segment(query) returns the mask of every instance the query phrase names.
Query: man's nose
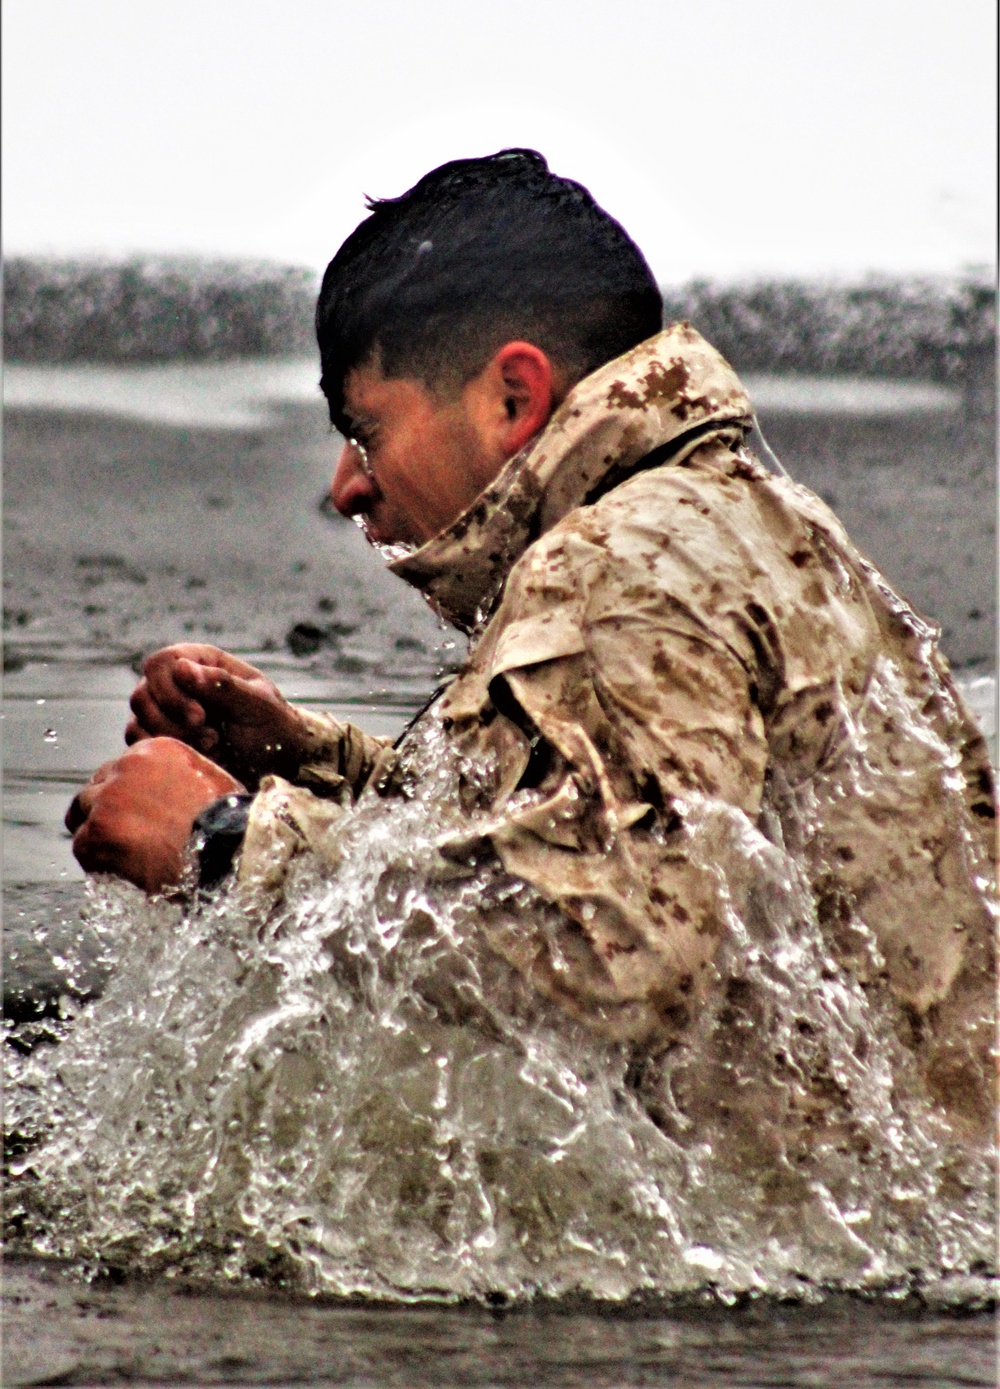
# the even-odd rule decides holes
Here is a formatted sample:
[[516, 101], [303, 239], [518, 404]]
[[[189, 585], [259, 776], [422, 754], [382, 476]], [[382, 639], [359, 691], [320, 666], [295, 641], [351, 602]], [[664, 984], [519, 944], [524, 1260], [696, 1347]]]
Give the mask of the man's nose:
[[379, 495], [377, 487], [369, 471], [365, 466], [362, 453], [357, 445], [347, 441], [340, 452], [331, 485], [330, 493], [335, 506], [342, 515], [349, 516], [368, 511]]

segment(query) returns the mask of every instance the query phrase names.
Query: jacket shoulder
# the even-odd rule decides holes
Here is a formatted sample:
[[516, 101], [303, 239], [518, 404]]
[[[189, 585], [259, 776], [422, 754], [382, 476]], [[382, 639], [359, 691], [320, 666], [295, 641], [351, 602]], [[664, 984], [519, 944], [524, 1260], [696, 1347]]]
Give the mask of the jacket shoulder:
[[834, 516], [819, 499], [793, 485], [752, 470], [745, 476], [731, 466], [733, 454], [713, 448], [705, 461], [663, 466], [634, 476], [595, 502], [572, 511], [529, 548], [513, 569], [498, 619], [516, 626], [516, 637], [501, 637], [504, 668], [519, 663], [528, 650], [539, 660], [588, 650], [609, 626], [636, 631], [669, 630], [732, 655], [755, 680], [765, 663], [768, 684], [794, 691], [842, 675], [861, 687], [880, 637], [865, 567]]

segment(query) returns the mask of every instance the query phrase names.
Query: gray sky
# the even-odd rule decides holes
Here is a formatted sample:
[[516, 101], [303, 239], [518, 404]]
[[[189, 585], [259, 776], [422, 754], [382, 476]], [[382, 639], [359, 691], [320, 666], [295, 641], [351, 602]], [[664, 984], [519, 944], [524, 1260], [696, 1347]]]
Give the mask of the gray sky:
[[258, 255], [322, 266], [363, 213], [362, 195], [395, 195], [443, 160], [525, 143], [541, 149], [554, 169], [583, 181], [640, 242], [660, 280], [767, 273], [852, 275], [869, 270], [949, 271], [994, 261], [995, 147], [995, 24], [993, 0], [448, 0], [9, 0], [3, 0], [4, 232], [6, 251], [88, 252], [173, 251]]

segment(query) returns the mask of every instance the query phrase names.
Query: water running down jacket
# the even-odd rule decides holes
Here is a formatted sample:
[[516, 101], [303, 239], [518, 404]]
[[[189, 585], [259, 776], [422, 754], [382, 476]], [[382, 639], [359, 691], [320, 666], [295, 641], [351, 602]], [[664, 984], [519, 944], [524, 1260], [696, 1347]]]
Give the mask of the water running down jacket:
[[[954, 1113], [975, 1121], [990, 1104], [984, 1067], [992, 1044], [994, 794], [986, 748], [936, 647], [936, 635], [860, 555], [829, 508], [805, 488], [766, 472], [747, 447], [752, 405], [732, 369], [689, 325], [679, 323], [598, 370], [573, 389], [542, 432], [449, 529], [391, 567], [472, 638], [469, 660], [422, 720], [434, 720], [470, 768], [466, 803], [502, 867], [558, 910], [556, 929], [482, 925], [488, 944], [538, 990], [605, 1035], [656, 1052], [680, 1034], [717, 982], [713, 961], [739, 903], [740, 883], [719, 871], [734, 835], [743, 836], [743, 858], [777, 844], [796, 866], [833, 958], [862, 978], [879, 976], [909, 1019], [927, 1085]], [[305, 713], [314, 744], [295, 784], [267, 777], [254, 803], [239, 869], [241, 882], [278, 894], [290, 861], [303, 852], [335, 865], [338, 819], [357, 798], [405, 794], [407, 739], [397, 750], [329, 717]]]

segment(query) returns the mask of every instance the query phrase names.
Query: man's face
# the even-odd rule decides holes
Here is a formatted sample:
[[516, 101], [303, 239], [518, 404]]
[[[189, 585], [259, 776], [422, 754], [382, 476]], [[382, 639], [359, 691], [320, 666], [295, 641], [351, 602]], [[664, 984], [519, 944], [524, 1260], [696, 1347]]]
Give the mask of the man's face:
[[364, 516], [369, 539], [378, 544], [422, 545], [456, 520], [501, 470], [505, 462], [544, 426], [565, 386], [542, 351], [530, 343], [507, 343], [477, 376], [452, 395], [439, 395], [414, 378], [386, 378], [375, 364], [351, 370], [344, 383], [344, 410], [352, 425], [352, 437], [340, 453], [331, 488], [332, 501], [343, 515]]
[[353, 436], [341, 451], [331, 489], [334, 504], [344, 515], [364, 515], [369, 538], [377, 544], [423, 544], [459, 516], [501, 469], [504, 460], [482, 435], [466, 389], [451, 399], [432, 394], [424, 384], [412, 378], [385, 378], [377, 368], [369, 366], [352, 371], [345, 382], [345, 412], [352, 422]]

